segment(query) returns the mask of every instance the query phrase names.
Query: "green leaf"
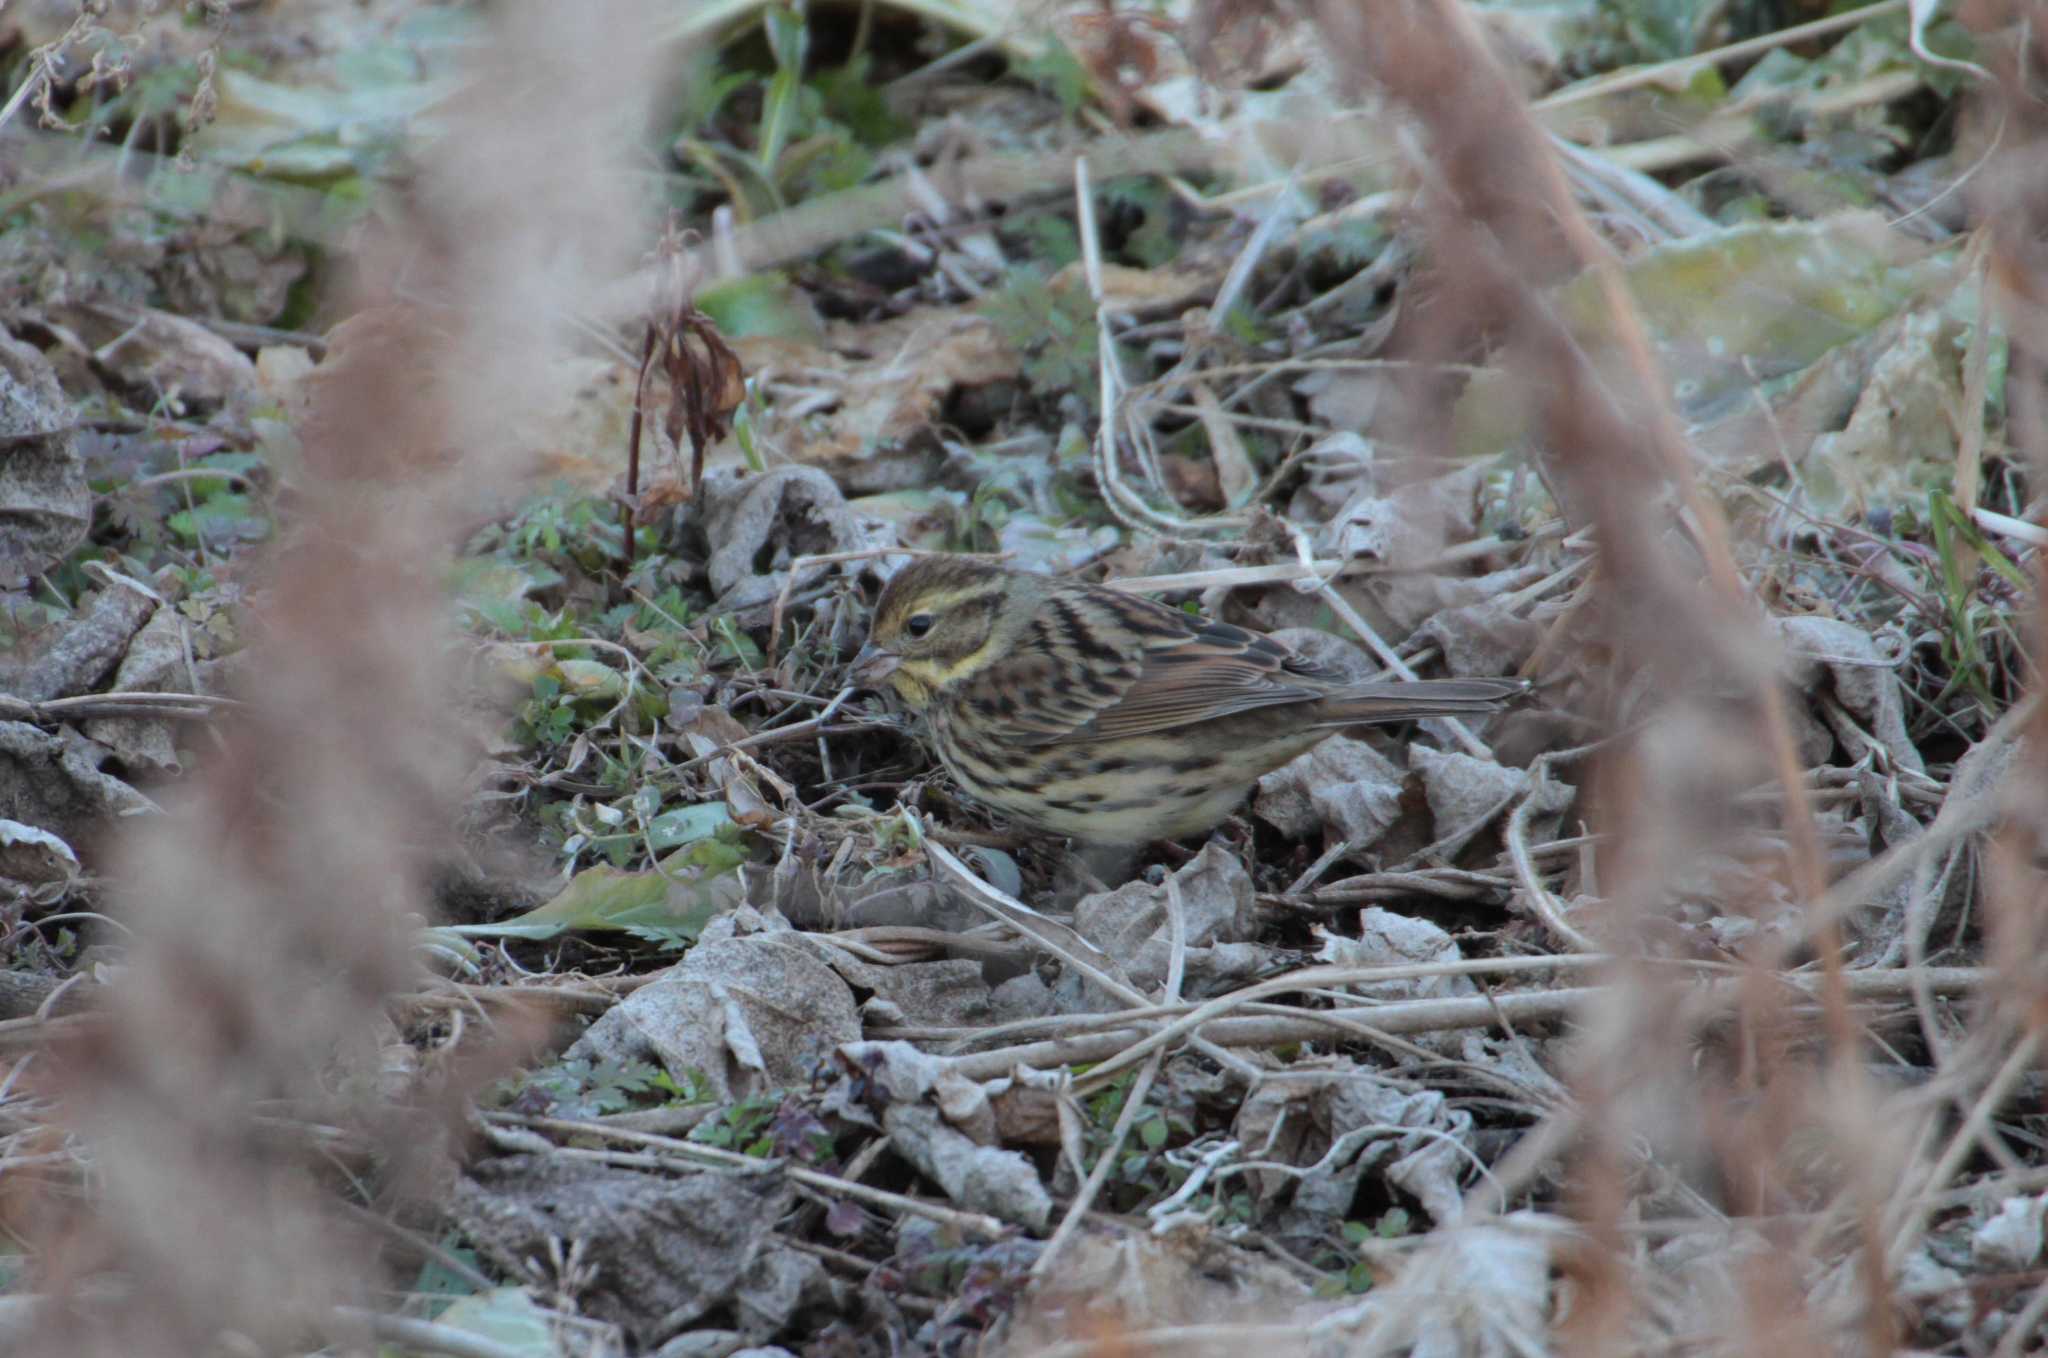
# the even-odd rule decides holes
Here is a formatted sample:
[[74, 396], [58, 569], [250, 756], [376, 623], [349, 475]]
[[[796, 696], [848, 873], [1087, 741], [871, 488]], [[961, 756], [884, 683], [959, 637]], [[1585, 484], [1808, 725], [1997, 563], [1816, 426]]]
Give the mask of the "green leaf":
[[489, 1340], [505, 1352], [527, 1358], [556, 1358], [564, 1352], [556, 1340], [555, 1317], [538, 1306], [521, 1287], [507, 1286], [459, 1300], [436, 1319], [438, 1324]]
[[453, 926], [450, 931], [462, 936], [547, 939], [569, 930], [629, 932], [648, 937], [691, 940], [718, 911], [738, 902], [741, 885], [725, 866], [682, 874], [655, 871], [631, 873], [601, 865], [579, 872], [556, 898], [529, 912], [496, 924]]
[[821, 338], [815, 317], [798, 302], [788, 276], [776, 271], [766, 271], [703, 289], [696, 297], [697, 306], [712, 318], [720, 332], [730, 339], [756, 335], [808, 340]]
[[1059, 102], [1064, 113], [1071, 118], [1078, 113], [1090, 93], [1091, 80], [1087, 70], [1065, 45], [1055, 41], [1040, 56], [1016, 63], [1013, 69], [1017, 75], [1049, 90]]
[[765, 99], [756, 155], [767, 176], [773, 180], [776, 165], [795, 125], [801, 84], [799, 75], [792, 70], [785, 69], [777, 73], [769, 82]]
[[[1747, 223], [1649, 248], [1629, 260], [1622, 278], [1682, 411], [1705, 412], [1730, 399], [1746, 399], [1758, 375], [1800, 371], [1836, 347], [1873, 331], [1910, 301], [1950, 285], [1958, 267], [1953, 259], [1906, 247], [1873, 214], [1845, 213], [1812, 222]], [[1453, 440], [1462, 456], [1477, 457], [1497, 452], [1519, 440], [1542, 396], [1502, 369], [1476, 374], [1454, 407]], [[1557, 309], [1578, 341], [1602, 363], [1628, 341], [1614, 331], [1600, 276], [1589, 271], [1556, 290]]]
[[536, 592], [564, 584], [563, 575], [551, 566], [529, 560], [508, 560], [472, 557], [458, 560], [449, 573], [450, 590], [458, 606], [472, 611], [508, 632], [517, 632], [517, 622], [507, 628], [500, 620], [518, 618], [518, 605]]
[[429, 81], [419, 78], [417, 64], [375, 66], [358, 59], [351, 89], [277, 83], [226, 67], [214, 76], [218, 102], [216, 116], [192, 138], [196, 153], [203, 159], [260, 173], [305, 178], [345, 175], [360, 170], [382, 145], [390, 145], [414, 119], [453, 91], [452, 80]]
[[732, 872], [747, 861], [749, 856], [742, 832], [735, 826], [721, 828], [716, 834], [680, 849], [661, 860], [661, 867], [672, 874], [697, 871], [713, 876]]
[[248, 495], [230, 493], [212, 496], [195, 508], [174, 513], [166, 521], [172, 532], [188, 544], [197, 545], [203, 540], [209, 545], [218, 546], [237, 541], [261, 541], [269, 535], [269, 522]]
[[[418, 1295], [452, 1299], [469, 1297], [477, 1295], [472, 1284], [465, 1276], [455, 1272], [435, 1258], [429, 1258], [423, 1265], [412, 1286], [412, 1291]], [[459, 1235], [451, 1232], [445, 1235], [439, 1243], [444, 1252], [472, 1265], [480, 1267], [480, 1261], [474, 1250], [463, 1246]]]
[[774, 5], [764, 12], [764, 31], [772, 55], [780, 71], [800, 73], [807, 55], [808, 33], [804, 17], [787, 5]]
[[914, 125], [896, 114], [880, 86], [871, 77], [872, 61], [867, 53], [856, 55], [846, 66], [818, 73], [810, 82], [823, 96], [827, 110], [834, 119], [848, 127], [861, 143], [871, 148], [881, 148], [908, 137], [914, 130]]
[[625, 689], [625, 677], [618, 670], [601, 662], [585, 659], [562, 659], [556, 661], [554, 667], [560, 674], [568, 691], [575, 699], [588, 700], [615, 701]]
[[649, 841], [655, 850], [662, 851], [694, 843], [712, 837], [723, 827], [734, 825], [729, 806], [722, 800], [673, 809], [655, 816], [648, 824], [647, 832]]

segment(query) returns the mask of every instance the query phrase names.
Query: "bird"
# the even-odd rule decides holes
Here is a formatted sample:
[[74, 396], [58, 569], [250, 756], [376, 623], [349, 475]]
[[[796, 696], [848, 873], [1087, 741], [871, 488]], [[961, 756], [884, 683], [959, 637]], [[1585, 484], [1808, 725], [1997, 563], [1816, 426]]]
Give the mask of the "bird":
[[1495, 711], [1530, 686], [1518, 679], [1360, 680], [1310, 659], [1268, 634], [1200, 616], [1121, 589], [1027, 572], [973, 557], [940, 554], [917, 558], [894, 575], [878, 600], [867, 640], [848, 668], [851, 683], [872, 690], [886, 684], [925, 724], [940, 761], [965, 791], [1027, 829], [1107, 847], [1128, 848], [1208, 832], [1234, 811], [1257, 780], [1345, 727]]

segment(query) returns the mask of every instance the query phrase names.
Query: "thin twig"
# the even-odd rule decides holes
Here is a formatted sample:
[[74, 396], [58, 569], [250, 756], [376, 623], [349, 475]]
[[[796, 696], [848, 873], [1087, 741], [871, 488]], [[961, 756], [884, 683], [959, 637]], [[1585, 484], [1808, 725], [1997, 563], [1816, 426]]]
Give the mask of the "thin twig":
[[657, 1149], [679, 1157], [746, 1173], [778, 1173], [792, 1182], [949, 1225], [981, 1239], [999, 1239], [1011, 1233], [1011, 1228], [994, 1217], [947, 1207], [779, 1161], [765, 1160], [701, 1144], [587, 1121], [484, 1112], [480, 1114], [487, 1122], [513, 1127], [524, 1127], [573, 1135], [593, 1135], [615, 1141]]
[[818, 715], [789, 726], [760, 731], [676, 766], [670, 772], [676, 775], [688, 772], [713, 760], [765, 746], [806, 738], [826, 727], [841, 706], [858, 690], [850, 685], [841, 689]]
[[0, 719], [51, 725], [104, 717], [132, 717], [166, 719], [205, 719], [224, 709], [240, 706], [235, 700], [207, 695], [136, 690], [123, 690], [66, 697], [34, 702], [0, 693]]

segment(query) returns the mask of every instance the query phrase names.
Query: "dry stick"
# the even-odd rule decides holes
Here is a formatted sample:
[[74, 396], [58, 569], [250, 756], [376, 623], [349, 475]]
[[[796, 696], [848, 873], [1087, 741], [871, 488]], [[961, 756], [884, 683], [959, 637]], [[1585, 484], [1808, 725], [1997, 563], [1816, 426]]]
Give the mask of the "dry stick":
[[1971, 511], [1971, 518], [1982, 528], [1995, 534], [2013, 539], [2035, 548], [2048, 547], [2048, 530], [2026, 521], [1977, 507]]
[[828, 724], [837, 711], [857, 690], [853, 685], [841, 689], [817, 716], [791, 725], [758, 732], [676, 766], [669, 772], [673, 775], [681, 775], [713, 760], [767, 745], [783, 743], [808, 736]]
[[791, 1182], [939, 1222], [983, 1239], [999, 1239], [1009, 1234], [1011, 1228], [994, 1217], [947, 1207], [782, 1162], [764, 1160], [692, 1142], [587, 1121], [486, 1112], [480, 1115], [488, 1122], [507, 1127], [525, 1127], [577, 1135], [593, 1135], [628, 1144], [641, 1145], [722, 1168], [751, 1173], [780, 1173]]
[[[1362, 557], [1345, 560], [1322, 558], [1147, 576], [1118, 577], [1103, 581], [1109, 587], [1145, 595], [1262, 585], [1289, 584], [1310, 579], [1327, 581], [1354, 576], [1386, 576], [1428, 574], [1508, 550], [1564, 536], [1562, 521], [1556, 521], [1513, 541], [1490, 535], [1447, 549], [1429, 559], [1395, 565]], [[1582, 569], [1584, 558], [1575, 558], [1568, 571]]]
[[235, 700], [205, 695], [136, 690], [118, 690], [33, 702], [0, 693], [0, 719], [43, 724], [59, 724], [100, 717], [129, 717], [163, 719], [207, 719], [222, 709], [238, 706]]
[[1908, 0], [1883, 0], [1846, 14], [1837, 14], [1681, 58], [1632, 67], [1564, 88], [1535, 101], [1530, 107], [1541, 113], [1651, 84], [1681, 84], [1697, 72], [1862, 25], [1872, 19], [1907, 8]]
[[[1158, 512], [1123, 482], [1117, 432], [1129, 383], [1123, 374], [1104, 290], [1100, 241], [1093, 207], [1088, 160], [1083, 156], [1073, 162], [1077, 217], [1076, 228], [1082, 250], [1083, 271], [1095, 312], [1099, 419], [1094, 444], [1096, 474], [1105, 505], [1120, 522], [1134, 531], [1172, 535], [1185, 529], [1181, 520]], [[1148, 460], [1144, 467], [1155, 484], [1160, 480], [1157, 465]], [[1142, 456], [1146, 446], [1139, 442], [1136, 447]]]
[[[1756, 127], [1755, 115], [1776, 98], [1762, 97], [1726, 107], [1689, 132], [1604, 148], [1602, 155], [1632, 172], [1653, 173], [1704, 160], [1730, 161], [1769, 144]], [[1876, 105], [1889, 104], [1918, 93], [1926, 84], [1925, 76], [1914, 67], [1884, 72], [1796, 99], [1796, 109], [1816, 121]]]
[[2042, 1320], [2048, 1317], [2048, 1282], [2044, 1282], [2035, 1288], [2028, 1302], [2008, 1326], [2007, 1330], [1991, 1358], [2021, 1358], [2028, 1344], [2042, 1333]]
[[[1565, 905], [1541, 881], [1527, 842], [1528, 827], [1552, 763], [1559, 755], [1546, 754], [1534, 761], [1529, 770], [1529, 789], [1509, 818], [1504, 834], [1504, 841], [1530, 909], [1559, 942], [1579, 953], [1596, 953], [1602, 951], [1597, 944], [1565, 919]], [[1570, 756], [1582, 752], [1562, 752]]]
[[[1525, 144], [1535, 154], [1520, 192], [1538, 194], [1579, 266], [1593, 280], [1616, 351], [1635, 390], [1648, 397], [1667, 389], [1615, 258], [1577, 209], [1557, 159], [1541, 143], [1528, 112], [1506, 86], [1467, 10], [1446, 0], [1432, 0], [1427, 23], [1416, 12], [1405, 27], [1412, 47], [1434, 42], [1437, 64], [1459, 63], [1493, 88], [1484, 104], [1515, 123], [1488, 135]], [[1791, 886], [1810, 909], [1826, 888], [1821, 846], [1783, 696], [1771, 676], [1732, 652], [1724, 656], [1750, 683], [1784, 801]], [[1752, 613], [1719, 508], [1700, 489], [1682, 432], [1664, 400], [1649, 399], [1643, 431], [1667, 483], [1676, 487], [1706, 567], [1707, 585], [1735, 617]], [[1562, 399], [1577, 398], [1577, 420], [1604, 419], [1612, 442], [1601, 450], [1616, 467], [1628, 454], [1617, 412], [1601, 409], [1601, 386], [1559, 321], [1537, 306], [1523, 280], [1502, 276], [1495, 290], [1526, 339], [1550, 345], [1561, 383], [1545, 415], [1554, 433], [1571, 433]], [[1384, 54], [1353, 58], [1359, 72], [1395, 82], [1389, 87], [1451, 149], [1450, 189], [1462, 198], [1476, 186], [1468, 181], [1481, 163], [1468, 130], [1458, 128], [1443, 100], [1398, 77]], [[1862, 1076], [1854, 1064], [1855, 1028], [1849, 1016], [1839, 930], [1829, 921], [1811, 930], [1824, 968], [1822, 1000], [1834, 1063], [1851, 1089]], [[1892, 1343], [1890, 1318], [1880, 1302], [1885, 1292], [1881, 1248], [1867, 1228], [1861, 1252], [1871, 1342], [1882, 1352]], [[1601, 507], [1619, 530], [1612, 547], [1632, 528], [1611, 504]], [[1486, 246], [1469, 241], [1474, 259], [1486, 257]]]
[[[1044, 1033], [1073, 1034], [1136, 1027], [1193, 1013], [1200, 1005], [1185, 1001], [1170, 1005], [1150, 1005], [1117, 1011], [1043, 1016], [976, 1028], [915, 1026], [906, 1025], [872, 1030], [875, 1037], [922, 1042], [982, 1042], [1019, 1037], [1030, 1039]], [[1447, 976], [1482, 977], [1505, 974], [1532, 975], [1549, 972], [1584, 970], [1613, 961], [1610, 956], [1534, 955], [1516, 958], [1474, 959], [1443, 963], [1417, 963], [1355, 969], [1349, 984], [1381, 983]], [[1250, 1003], [1241, 1006], [1242, 1012], [1294, 1019], [1312, 1017], [1327, 1021], [1335, 1016], [1328, 1012], [1307, 1012], [1290, 1005]], [[1679, 967], [1716, 973], [1733, 969], [1706, 963], [1678, 963]]]
[[936, 953], [979, 960], [1029, 964], [1033, 951], [1023, 945], [951, 930], [909, 925], [863, 926], [813, 935], [837, 946], [857, 947], [868, 959], [883, 965], [903, 965], [908, 959], [889, 950], [891, 946], [913, 948], [924, 954]]
[[403, 1345], [406, 1349], [447, 1355], [451, 1358], [526, 1358], [533, 1351], [525, 1346], [505, 1344], [471, 1331], [440, 1323], [348, 1306], [336, 1306], [333, 1311], [335, 1338], [358, 1338], [365, 1330], [377, 1339]]
[[[1128, 1090], [1108, 1142], [1055, 1232], [1029, 1271], [1034, 1279], [1045, 1277], [1101, 1190], [1118, 1159], [1126, 1139], [1163, 1064], [1166, 1052], [1154, 1051]], [[1168, 875], [1166, 886], [1170, 952], [1168, 973], [1162, 988], [1162, 1002], [1168, 1006], [1180, 1003], [1187, 944], [1183, 903], [1177, 879]]]
[[[1410, 682], [1417, 678], [1413, 668], [1384, 640], [1364, 617], [1324, 577], [1312, 576], [1296, 582], [1293, 588], [1303, 593], [1316, 593], [1391, 672]], [[1445, 715], [1437, 718], [1471, 757], [1491, 762], [1493, 757], [1490, 748], [1456, 717]], [[1306, 535], [1297, 527], [1289, 524], [1289, 532], [1296, 546], [1300, 563], [1305, 567], [1314, 559]]]
[[1955, 1129], [1942, 1154], [1903, 1212], [1905, 1219], [1895, 1227], [1885, 1261], [1893, 1270], [1902, 1267], [1908, 1254], [1917, 1243], [1935, 1209], [1931, 1202], [1933, 1195], [1945, 1189], [1971, 1155], [1998, 1107], [2002, 1105], [2014, 1086], [2028, 1071], [2042, 1042], [2041, 1032], [2037, 1027], [2017, 1043], [1975, 1101], [1962, 1124]]
[[[1213, 999], [1093, 1068], [1081, 1083], [1084, 1088], [1097, 1088], [1150, 1051], [1163, 1046], [1255, 1000], [1291, 992], [1371, 983], [1374, 968], [1324, 966], [1304, 968]], [[1401, 1010], [1400, 1002], [1366, 1010], [1373, 1025], [1390, 1032], [1404, 1030], [1386, 1021], [1390, 1013]], [[1496, 1011], [1488, 1000], [1475, 1002], [1486, 1015], [1489, 1026]], [[1486, 1025], [1451, 1023], [1455, 1027]], [[1553, 996], [1569, 992], [1554, 991], [1543, 994]], [[1435, 1001], [1410, 1002], [1428, 1004]]]
[[651, 316], [647, 321], [635, 384], [628, 431], [628, 463], [625, 494], [620, 505], [623, 540], [623, 553], [629, 572], [635, 560], [635, 507], [639, 493], [639, 475], [649, 372], [652, 368], [657, 344], [656, 320]]
[[[1243, 1004], [1239, 995], [1208, 1003], [1174, 1026], [1171, 1036], [1149, 1035], [1133, 1041], [1133, 1030], [1025, 1043], [992, 1051], [946, 1058], [953, 1069], [974, 1080], [1005, 1077], [1019, 1067], [1041, 1068], [1101, 1062], [1084, 1081], [1090, 1088], [1100, 1083], [1095, 1076], [1113, 1061], [1115, 1066], [1104, 1079], [1138, 1062], [1155, 1047], [1176, 1037], [1192, 1022], [1201, 1024], [1203, 1037], [1222, 1046], [1267, 1047], [1314, 1040], [1328, 1035], [1325, 1019], [1356, 1020], [1391, 1035], [1493, 1027], [1503, 1021], [1519, 1024], [1551, 1022], [1569, 1018], [1582, 1004], [1609, 993], [1599, 986], [1478, 997], [1400, 1001], [1296, 1017], [1213, 1017]], [[1848, 987], [1852, 998], [1882, 1000], [1911, 998], [1911, 981], [1896, 972], [1853, 972]], [[1936, 994], [1974, 994], [1990, 974], [1981, 968], [1929, 968], [1927, 982]], [[1302, 986], [1359, 983], [1338, 978], [1353, 969], [1317, 968], [1250, 989], [1263, 996]], [[1718, 1005], [1740, 997], [1740, 981], [1716, 981], [1696, 988], [1702, 1002]], [[1804, 975], [1782, 975], [1775, 979], [1805, 997], [1816, 988]]]
[[1058, 959], [1131, 1007], [1143, 1007], [1149, 1002], [1131, 983], [1117, 963], [1068, 926], [1034, 911], [983, 880], [955, 855], [934, 840], [926, 838], [923, 848], [930, 862], [959, 887], [970, 904], [1029, 937]]
[[[1839, 880], [1809, 907], [1808, 929], [1818, 922], [1837, 923], [1852, 911], [1881, 896], [1932, 853], [1941, 850], [1989, 826], [1999, 815], [1998, 795], [2005, 783], [2002, 777], [1989, 782], [1973, 795], [1958, 798], [1953, 790], [1932, 824], [1918, 837], [1885, 850]], [[2020, 739], [2039, 706], [2039, 697], [2030, 694], [1998, 720], [1962, 762], [1982, 756], [1989, 762]], [[1807, 941], [1803, 935], [1782, 939], [1766, 958], [1766, 968], [1775, 968]]]

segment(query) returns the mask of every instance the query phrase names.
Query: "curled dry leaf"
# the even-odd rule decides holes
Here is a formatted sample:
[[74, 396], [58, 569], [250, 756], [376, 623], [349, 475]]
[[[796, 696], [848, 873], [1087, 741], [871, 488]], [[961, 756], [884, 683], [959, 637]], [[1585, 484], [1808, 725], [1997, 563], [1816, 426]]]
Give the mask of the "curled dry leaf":
[[[589, 1279], [577, 1297], [580, 1311], [619, 1325], [649, 1350], [713, 1310], [730, 1306], [745, 1314], [745, 1301], [778, 1295], [781, 1269], [761, 1273], [764, 1257], [785, 1252], [771, 1232], [794, 1201], [793, 1188], [776, 1176], [704, 1172], [666, 1175], [596, 1165], [552, 1155], [515, 1155], [480, 1162], [458, 1181], [449, 1201], [453, 1217], [481, 1253], [508, 1276], [541, 1283], [540, 1266], [564, 1240], [575, 1240]], [[765, 1339], [781, 1326], [765, 1323], [752, 1335]], [[771, 1284], [765, 1297], [753, 1298], [758, 1281]]]
[[[1801, 692], [1811, 692], [1825, 668], [1839, 704], [1863, 723], [1896, 766], [1924, 774], [1925, 762], [1907, 730], [1902, 684], [1892, 662], [1881, 654], [1869, 632], [1849, 622], [1813, 616], [1780, 619], [1778, 624], [1792, 662], [1795, 684]], [[1851, 732], [1837, 732], [1848, 745], [1860, 744], [1862, 739]], [[1855, 748], [1852, 752], [1859, 758], [1864, 751]]]
[[677, 1079], [702, 1078], [721, 1102], [806, 1083], [819, 1060], [836, 1044], [858, 1040], [861, 1030], [851, 988], [792, 931], [731, 937], [729, 917], [715, 922], [681, 962], [657, 980], [638, 989], [606, 1013], [564, 1055], [620, 1063], [652, 1059]]
[[[668, 384], [669, 397], [662, 428], [670, 446], [680, 449], [686, 433], [690, 443], [692, 461], [687, 493], [693, 497], [702, 483], [706, 449], [730, 432], [732, 418], [745, 397], [745, 377], [740, 359], [708, 316], [686, 300], [679, 300], [668, 315], [649, 321], [643, 344], [630, 429], [627, 494], [630, 500], [638, 497], [641, 436], [650, 375], [657, 374]], [[629, 516], [627, 541], [630, 554], [631, 537]]]
[[1324, 830], [1348, 843], [1355, 852], [1375, 845], [1400, 818], [1405, 773], [1366, 742], [1338, 734], [1259, 780], [1253, 812], [1291, 838], [1308, 840]]
[[[1414, 639], [1433, 644], [1442, 650], [1448, 672], [1458, 676], [1491, 677], [1516, 674], [1534, 652], [1544, 629], [1535, 620], [1517, 615], [1512, 607], [1497, 598], [1442, 610], [1424, 621], [1415, 632]], [[1505, 581], [1506, 588], [1518, 587]]]
[[1971, 1242], [1976, 1263], [1987, 1269], [2002, 1272], [2030, 1268], [2041, 1255], [2044, 1239], [2044, 1216], [2048, 1216], [2048, 1193], [2008, 1197], [1972, 1233]]
[[988, 1023], [991, 1014], [989, 989], [979, 961], [963, 958], [883, 966], [863, 961], [840, 949], [821, 950], [828, 965], [852, 986], [871, 995], [859, 1009], [865, 1023], [945, 1027], [962, 1027]]
[[13, 893], [27, 894], [38, 900], [58, 899], [82, 871], [77, 856], [64, 840], [46, 830], [14, 820], [0, 819], [0, 888]]
[[25, 658], [0, 657], [0, 691], [36, 703], [97, 689], [158, 606], [154, 598], [114, 581], [102, 589], [72, 617], [32, 641], [33, 653]]
[[44, 828], [76, 846], [98, 836], [118, 816], [155, 808], [147, 797], [100, 768], [109, 751], [70, 729], [50, 732], [22, 722], [0, 722], [0, 816]]
[[[1250, 980], [1272, 960], [1270, 950], [1250, 943], [1256, 932], [1255, 890], [1242, 861], [1219, 844], [1211, 843], [1172, 876], [1179, 897], [1186, 954], [1183, 993], [1191, 998], [1212, 994], [1230, 984]], [[1124, 961], [1128, 978], [1147, 991], [1163, 983], [1169, 972], [1173, 953], [1169, 886], [1138, 881], [1084, 898], [1075, 907], [1074, 928], [1105, 953]], [[1081, 978], [1072, 977], [1068, 983], [1082, 987]]]
[[1336, 1061], [1323, 1064], [1296, 1063], [1287, 1079], [1261, 1084], [1245, 1097], [1232, 1132], [1254, 1158], [1297, 1166], [1297, 1172], [1255, 1171], [1272, 1228], [1283, 1236], [1319, 1234], [1331, 1220], [1345, 1219], [1365, 1173], [1382, 1166], [1389, 1181], [1416, 1198], [1437, 1221], [1453, 1220], [1460, 1208], [1459, 1178], [1471, 1161], [1459, 1149], [1469, 1145], [1473, 1125], [1469, 1113], [1447, 1107], [1441, 1091], [1408, 1089], [1366, 1068]]
[[1032, 1162], [1026, 1156], [994, 1146], [997, 1120], [983, 1086], [956, 1073], [946, 1061], [902, 1042], [855, 1042], [841, 1048], [840, 1058], [851, 1070], [868, 1074], [890, 1100], [883, 1111], [883, 1125], [894, 1149], [964, 1209], [984, 1213], [1037, 1230], [1046, 1226], [1053, 1205]]
[[[1463, 952], [1448, 932], [1430, 920], [1373, 906], [1359, 911], [1357, 938], [1320, 930], [1321, 946], [1315, 956], [1320, 963], [1350, 967], [1399, 967], [1464, 962]], [[1412, 1000], [1469, 998], [1481, 992], [1467, 975], [1437, 974], [1355, 983], [1345, 989], [1377, 1004]], [[1455, 1059], [1499, 1067], [1501, 1063], [1489, 1053], [1489, 1038], [1467, 1028], [1414, 1034], [1412, 1040]]]
[[[852, 496], [927, 488], [940, 458], [930, 432], [945, 420], [948, 403], [961, 393], [1017, 379], [1021, 359], [989, 319], [971, 311], [922, 311], [850, 332], [836, 327], [826, 347], [768, 338], [740, 340], [737, 347], [757, 372], [759, 384], [797, 415], [769, 417], [775, 444], [792, 459], [822, 467]], [[829, 409], [830, 419], [811, 418]]]
[[0, 587], [11, 586], [59, 561], [83, 540], [90, 522], [91, 500], [81, 460], [74, 443], [72, 410], [49, 363], [36, 348], [0, 332]]
[[790, 578], [794, 561], [801, 556], [876, 550], [896, 546], [893, 532], [885, 522], [862, 517], [849, 508], [833, 478], [813, 467], [784, 467], [758, 476], [719, 468], [705, 481], [701, 498], [703, 520], [711, 548], [707, 571], [720, 608], [739, 610], [772, 603], [785, 589], [810, 586], [835, 568], [830, 565], [811, 565]]
[[1086, 72], [1121, 124], [1140, 109], [1170, 123], [1209, 128], [1241, 105], [1253, 103], [1289, 86], [1318, 62], [1316, 28], [1290, 7], [1260, 3], [1214, 3], [1152, 7], [1155, 12], [1121, 9], [1091, 0], [1066, 0], [1052, 12], [1052, 28]]
[[174, 411], [244, 410], [258, 398], [262, 389], [254, 362], [227, 340], [194, 320], [162, 311], [111, 306], [99, 303], [77, 303], [53, 310], [50, 318], [90, 346], [93, 366], [102, 379], [136, 402], [165, 405]]
[[[1345, 1312], [1345, 1329], [1356, 1343], [1369, 1337], [1378, 1352], [1407, 1352], [1418, 1358], [1452, 1358], [1452, 1354], [1497, 1356], [1552, 1351], [1540, 1337], [1549, 1333], [1554, 1257], [1565, 1241], [1534, 1213], [1513, 1213], [1497, 1221], [1431, 1233], [1363, 1302]], [[1715, 1318], [1725, 1325], [1727, 1310]]]
[[[1419, 744], [1408, 746], [1409, 765], [1421, 775], [1432, 815], [1439, 853], [1450, 854], [1461, 848], [1531, 788], [1530, 773], [1457, 752], [1437, 750]], [[1538, 810], [1548, 815], [1559, 814], [1571, 804], [1574, 789], [1547, 776], [1536, 791]]]
[[1798, 467], [1810, 509], [1829, 518], [1922, 503], [1929, 488], [1949, 485], [1955, 462], [1957, 412], [1963, 408], [1964, 326], [1938, 311], [1922, 310], [1895, 320], [1884, 332], [1888, 336], [1856, 398], [1844, 429], [1814, 437]]

